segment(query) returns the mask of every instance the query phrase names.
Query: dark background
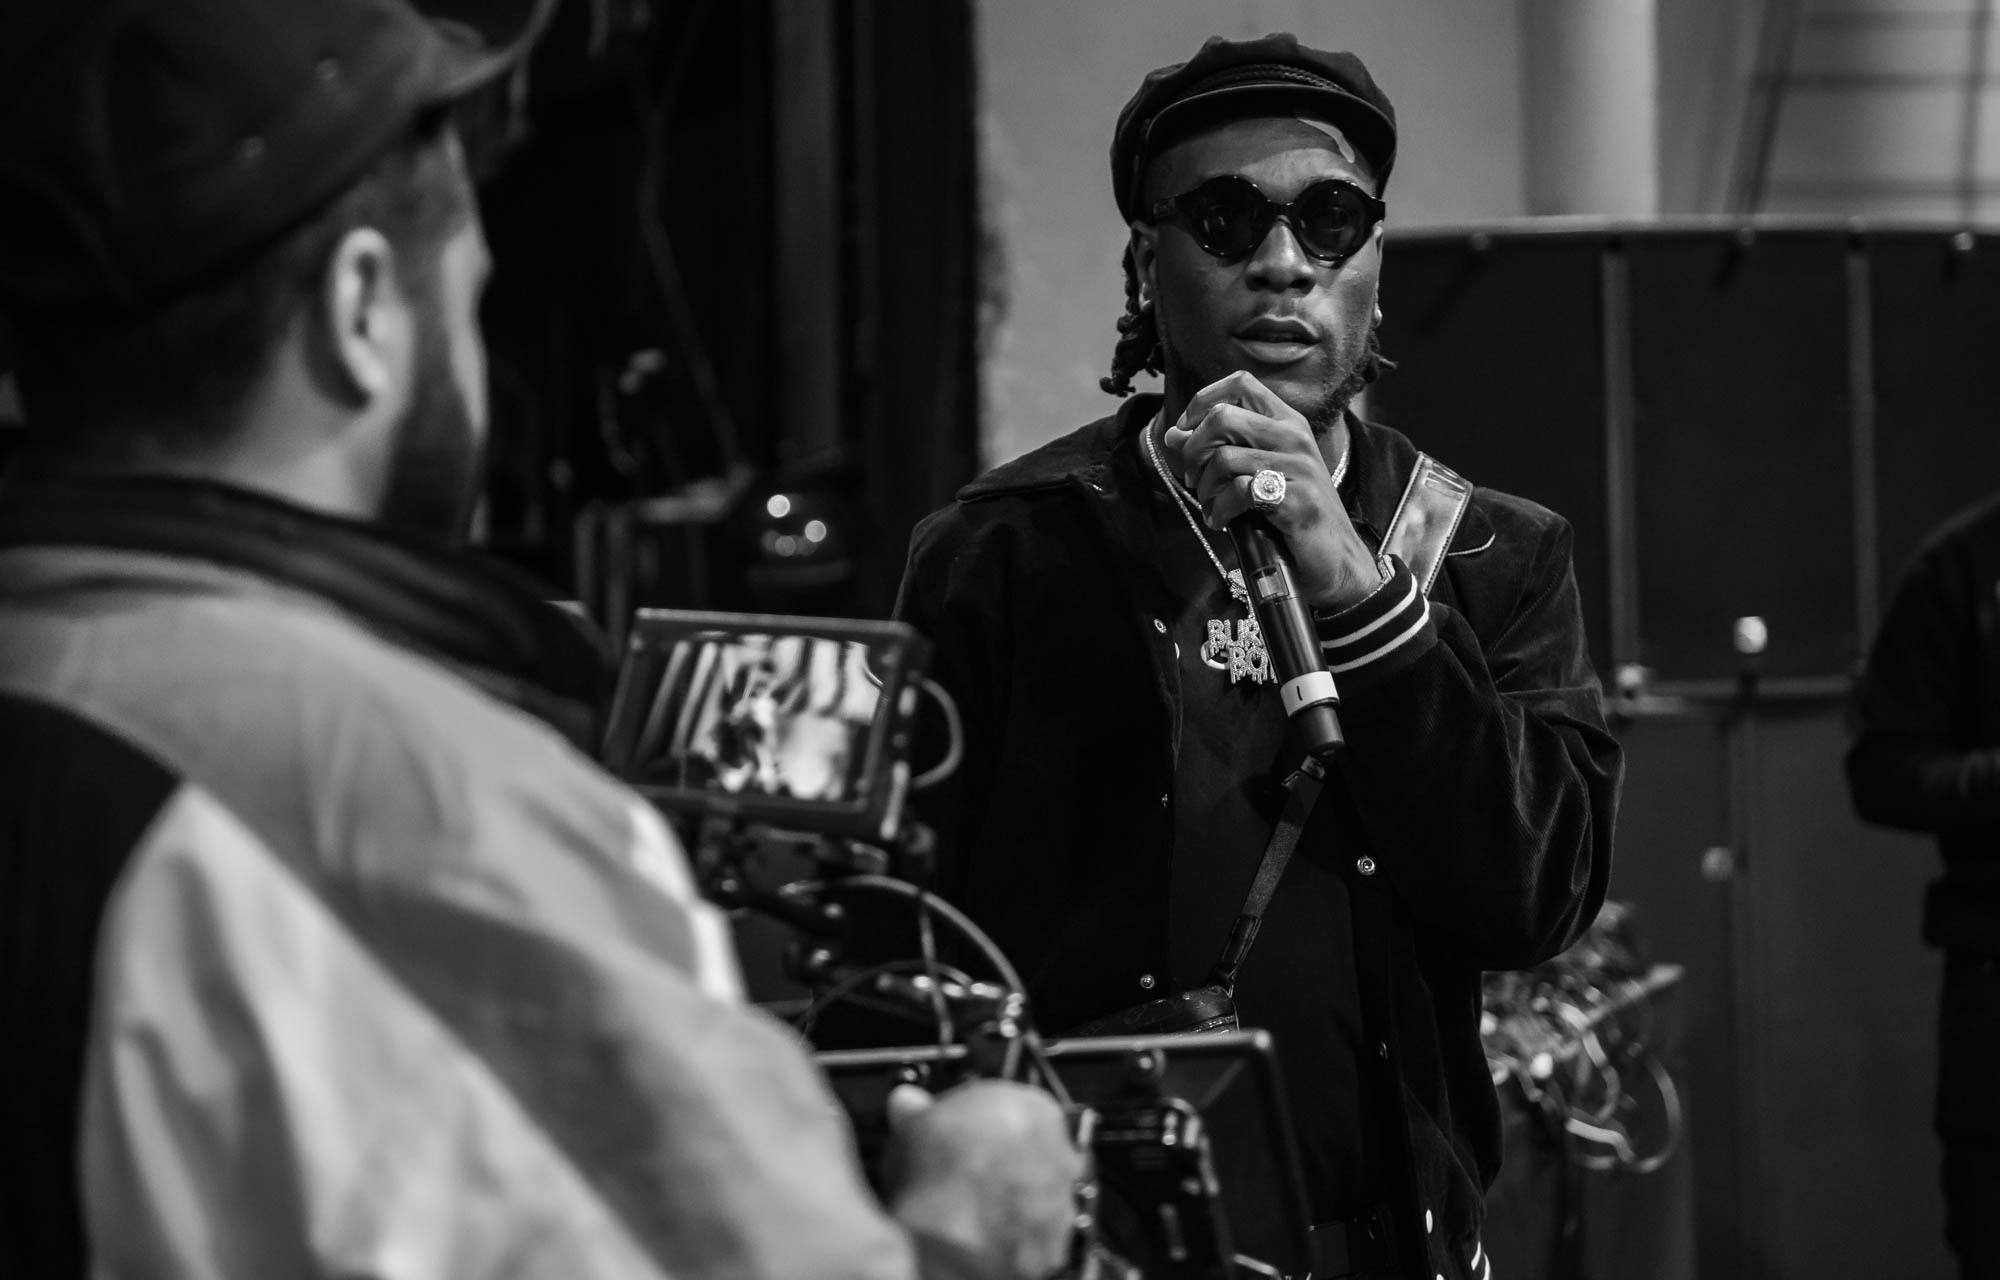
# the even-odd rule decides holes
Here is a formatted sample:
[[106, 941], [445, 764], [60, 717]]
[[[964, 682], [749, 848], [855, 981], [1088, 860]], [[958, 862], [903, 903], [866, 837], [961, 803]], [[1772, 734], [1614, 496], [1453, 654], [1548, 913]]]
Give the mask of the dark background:
[[[603, 601], [607, 559], [589, 554], [608, 522], [615, 545], [636, 546], [626, 602], [875, 615], [889, 610], [910, 528], [970, 474], [978, 444], [973, 329], [975, 198], [970, 6], [962, 0], [916, 5], [840, 0], [822, 7], [804, 33], [783, 31], [784, 6], [709, 2], [563, 6], [531, 69], [530, 133], [484, 192], [488, 231], [498, 266], [487, 312], [497, 406], [486, 540], [567, 593]], [[832, 402], [789, 414], [787, 358], [810, 345], [825, 365], [813, 389]], [[628, 500], [692, 497], [693, 514], [622, 510]], [[789, 523], [768, 515], [768, 497], [793, 494]], [[828, 536], [814, 544], [799, 535], [807, 516], [821, 517]], [[802, 52], [823, 70], [816, 79], [787, 59]], [[780, 556], [765, 533], [796, 535]], [[809, 139], [782, 129], [804, 113]], [[801, 289], [833, 300], [815, 312]]]

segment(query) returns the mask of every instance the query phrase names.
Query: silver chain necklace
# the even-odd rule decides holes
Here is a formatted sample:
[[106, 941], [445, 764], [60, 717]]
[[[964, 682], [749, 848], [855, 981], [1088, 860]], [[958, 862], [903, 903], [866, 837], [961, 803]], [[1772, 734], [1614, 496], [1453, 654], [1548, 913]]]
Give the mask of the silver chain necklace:
[[[1199, 653], [1206, 666], [1227, 671], [1232, 685], [1246, 678], [1259, 685], [1277, 680], [1254, 610], [1248, 609], [1250, 598], [1241, 571], [1226, 568], [1197, 520], [1200, 505], [1166, 467], [1153, 434], [1162, 421], [1157, 415], [1142, 432], [1144, 451], [1182, 516], [1226, 586], [1231, 598], [1246, 607], [1250, 617], [1234, 620], [1208, 619], [1205, 628], [1206, 637]], [[1330, 477], [1337, 491], [1345, 475], [1351, 455], [1351, 437]]]

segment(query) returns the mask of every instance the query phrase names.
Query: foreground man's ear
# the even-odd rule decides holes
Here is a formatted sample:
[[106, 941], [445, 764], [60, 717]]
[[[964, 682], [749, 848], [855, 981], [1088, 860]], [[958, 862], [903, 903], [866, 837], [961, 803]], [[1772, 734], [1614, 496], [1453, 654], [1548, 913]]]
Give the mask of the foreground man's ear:
[[395, 382], [401, 330], [406, 326], [395, 276], [395, 253], [386, 238], [374, 228], [362, 227], [346, 232], [330, 256], [323, 293], [323, 313], [336, 373], [347, 390], [367, 402], [389, 394]]

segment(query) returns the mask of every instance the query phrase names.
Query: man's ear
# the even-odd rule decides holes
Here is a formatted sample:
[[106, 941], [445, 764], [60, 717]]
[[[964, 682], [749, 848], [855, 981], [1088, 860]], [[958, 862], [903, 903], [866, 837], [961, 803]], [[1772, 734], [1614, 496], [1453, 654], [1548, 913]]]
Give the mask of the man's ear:
[[1129, 249], [1131, 253], [1142, 306], [1155, 302], [1158, 294], [1156, 276], [1158, 228], [1150, 223], [1133, 222], [1130, 227], [1131, 236]]
[[331, 254], [323, 282], [322, 309], [334, 377], [341, 390], [368, 403], [389, 394], [396, 383], [403, 329], [407, 327], [397, 282], [395, 253], [387, 238], [374, 228], [360, 226], [345, 233]]

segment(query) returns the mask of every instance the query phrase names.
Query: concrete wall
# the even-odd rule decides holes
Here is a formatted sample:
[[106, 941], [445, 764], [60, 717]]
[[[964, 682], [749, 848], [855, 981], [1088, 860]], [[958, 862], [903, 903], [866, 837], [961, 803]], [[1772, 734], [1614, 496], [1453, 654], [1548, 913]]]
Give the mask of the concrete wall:
[[1117, 402], [1096, 387], [1109, 362], [1123, 305], [1120, 259], [1126, 235], [1110, 197], [1107, 154], [1115, 115], [1148, 70], [1189, 57], [1211, 33], [1239, 38], [1288, 29], [1310, 44], [1359, 52], [1398, 108], [1400, 155], [1388, 195], [1392, 227], [1425, 226], [1517, 216], [1525, 212], [1521, 24], [1515, 0], [981, 0], [979, 61], [988, 248], [986, 312], [984, 454], [989, 463], [1010, 458], [1109, 410]]
[[1657, 76], [1659, 136], [1658, 140], [1660, 209], [1667, 214], [1726, 212], [1744, 119], [1762, 6], [1735, 0], [1658, 0], [1656, 9], [1659, 71]]
[[2000, 214], [2000, 32], [1988, 0], [1805, 0], [1789, 47], [1775, 66], [1784, 86], [1777, 104], [1762, 207], [1770, 212], [1979, 221], [1990, 226]]

